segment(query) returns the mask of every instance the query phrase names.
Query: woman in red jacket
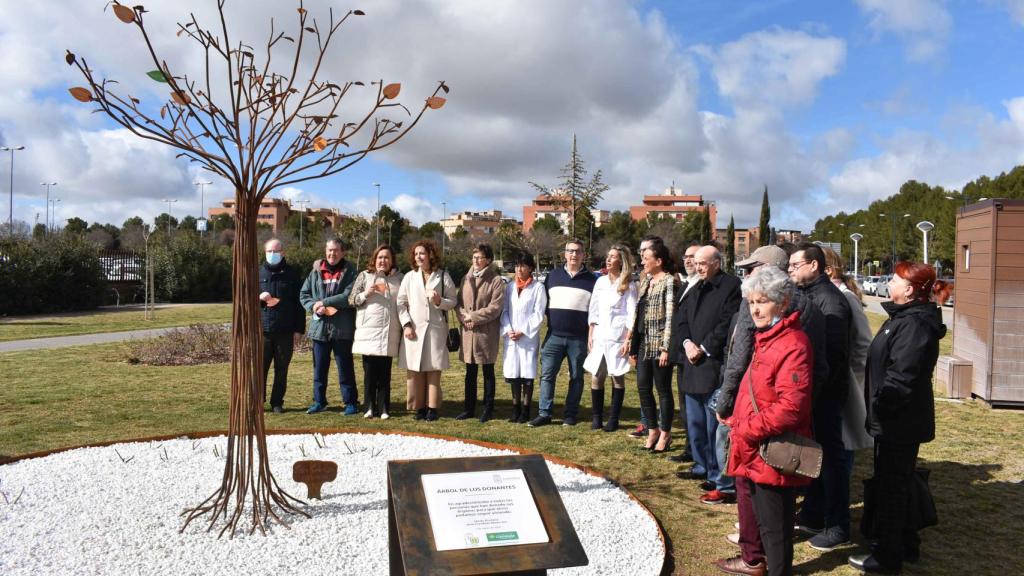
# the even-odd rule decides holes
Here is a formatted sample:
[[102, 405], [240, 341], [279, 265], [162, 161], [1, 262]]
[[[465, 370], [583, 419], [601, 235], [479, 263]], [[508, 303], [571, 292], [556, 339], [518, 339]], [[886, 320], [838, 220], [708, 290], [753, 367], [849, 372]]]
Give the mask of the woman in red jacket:
[[728, 474], [736, 478], [738, 497], [751, 499], [755, 518], [740, 518], [740, 523], [756, 522], [762, 545], [740, 541], [742, 556], [717, 561], [716, 565], [726, 573], [775, 576], [792, 574], [794, 517], [796, 488], [808, 484], [811, 479], [800, 476], [784, 474], [768, 465], [759, 455], [759, 446], [763, 441], [788, 431], [811, 438], [811, 405], [813, 358], [809, 340], [800, 327], [799, 311], [783, 317], [792, 297], [794, 286], [788, 276], [778, 268], [765, 266], [743, 282], [742, 291], [756, 328], [753, 356], [738, 390], [733, 414], [726, 422], [731, 428]]

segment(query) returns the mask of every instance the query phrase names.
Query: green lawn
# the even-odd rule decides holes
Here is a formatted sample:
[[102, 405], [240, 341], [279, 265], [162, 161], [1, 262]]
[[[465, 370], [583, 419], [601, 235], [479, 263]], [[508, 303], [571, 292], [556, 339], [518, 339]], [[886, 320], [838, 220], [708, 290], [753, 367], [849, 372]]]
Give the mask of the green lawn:
[[[120, 344], [0, 354], [0, 374], [6, 375], [0, 390], [0, 457], [95, 442], [223, 429], [227, 419], [228, 365], [159, 368], [123, 363]], [[700, 503], [697, 484], [675, 479], [675, 464], [638, 450], [638, 443], [623, 432], [610, 434], [589, 431], [589, 392], [584, 392], [583, 424], [573, 428], [555, 426], [533, 429], [504, 422], [510, 411], [508, 386], [499, 383], [497, 420], [483, 425], [476, 421], [455, 422], [452, 418], [461, 408], [463, 366], [456, 360], [443, 379], [446, 401], [440, 422], [415, 422], [405, 410], [404, 374], [396, 368], [392, 388], [392, 419], [383, 421], [339, 414], [339, 392], [333, 385], [327, 394], [332, 404], [327, 412], [311, 416], [303, 413], [311, 395], [311, 357], [302, 353], [293, 360], [284, 415], [267, 414], [268, 428], [322, 430], [342, 428], [384, 429], [425, 432], [518, 446], [564, 458], [595, 469], [630, 490], [656, 514], [671, 541], [675, 574], [716, 574], [713, 559], [738, 553], [724, 538], [735, 520], [735, 506], [708, 506]], [[1024, 413], [1017, 411], [993, 411], [978, 402], [957, 403], [937, 401], [937, 440], [922, 447], [921, 458], [932, 471], [932, 483], [940, 514], [940, 525], [924, 532], [923, 557], [919, 565], [906, 567], [905, 574], [953, 575], [970, 574], [1004, 574], [1008, 566], [1018, 565], [1024, 515], [1019, 503], [1024, 501]], [[846, 566], [846, 556], [862, 547], [848, 547], [829, 553], [820, 553], [801, 543], [796, 546], [797, 574], [857, 574]], [[871, 457], [869, 452], [858, 454], [853, 487], [854, 523], [860, 519], [862, 479], [868, 474]], [[625, 425], [634, 425], [638, 417], [634, 380], [629, 377]], [[566, 378], [563, 372], [556, 393], [556, 416], [560, 416]]]
[[189, 325], [195, 323], [229, 322], [231, 318], [231, 303], [159, 307], [154, 313], [154, 319], [146, 321], [142, 309], [120, 310], [108, 309], [83, 313], [76, 313], [59, 316], [35, 316], [22, 318], [14, 317], [0, 319], [0, 342], [25, 339], [125, 331]]

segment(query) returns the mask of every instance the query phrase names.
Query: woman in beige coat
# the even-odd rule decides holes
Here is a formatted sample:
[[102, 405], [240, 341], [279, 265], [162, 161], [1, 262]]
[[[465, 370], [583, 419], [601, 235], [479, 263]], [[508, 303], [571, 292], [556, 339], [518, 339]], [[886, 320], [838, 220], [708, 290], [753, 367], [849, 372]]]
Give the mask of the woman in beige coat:
[[402, 278], [397, 299], [399, 315], [403, 328], [403, 338], [399, 353], [399, 367], [408, 370], [407, 383], [408, 387], [407, 408], [416, 410], [415, 419], [420, 420], [437, 420], [442, 398], [440, 383], [441, 371], [449, 368], [449, 355], [446, 344], [448, 330], [447, 311], [455, 307], [457, 290], [447, 272], [439, 269], [440, 259], [435, 242], [423, 238], [412, 245], [410, 257], [413, 269]]
[[364, 418], [379, 417], [385, 419], [389, 418], [392, 359], [398, 355], [402, 336], [397, 304], [397, 297], [403, 275], [397, 269], [395, 253], [390, 245], [384, 244], [377, 247], [370, 257], [367, 268], [356, 277], [350, 296], [349, 302], [356, 310], [356, 322], [353, 346], [353, 353], [361, 354], [364, 372], [364, 396], [367, 408]]
[[464, 411], [455, 418], [460, 421], [475, 416], [478, 366], [483, 365], [484, 397], [484, 408], [479, 422], [486, 422], [492, 418], [496, 383], [494, 365], [497, 359], [500, 336], [500, 320], [505, 298], [504, 283], [492, 265], [493, 251], [488, 244], [478, 244], [472, 255], [472, 267], [463, 279], [457, 301], [456, 315], [462, 328], [462, 358], [466, 365], [464, 388]]

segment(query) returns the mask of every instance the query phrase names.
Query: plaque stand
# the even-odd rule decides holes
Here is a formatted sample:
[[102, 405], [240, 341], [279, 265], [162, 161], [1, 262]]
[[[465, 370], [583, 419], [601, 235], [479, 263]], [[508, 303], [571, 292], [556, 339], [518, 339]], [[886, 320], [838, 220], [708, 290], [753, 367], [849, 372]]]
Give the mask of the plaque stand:
[[[539, 455], [389, 461], [387, 477], [390, 576], [425, 576], [429, 574], [447, 574], [461, 576], [496, 575], [539, 576], [546, 575], [548, 569], [588, 565], [588, 559], [565, 509], [543, 457]], [[550, 540], [545, 543], [437, 551], [421, 479], [424, 474], [460, 473], [512, 469], [522, 469]]]

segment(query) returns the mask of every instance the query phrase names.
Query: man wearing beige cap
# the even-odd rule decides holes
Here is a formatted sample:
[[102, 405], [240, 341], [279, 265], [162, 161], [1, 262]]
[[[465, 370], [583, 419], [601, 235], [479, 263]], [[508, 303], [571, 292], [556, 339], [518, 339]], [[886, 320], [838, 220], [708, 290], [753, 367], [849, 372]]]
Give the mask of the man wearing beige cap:
[[[728, 440], [729, 428], [721, 422], [731, 416], [738, 388], [751, 360], [755, 327], [748, 307], [744, 302], [737, 313], [726, 350], [725, 366], [716, 411], [720, 423], [716, 436], [716, 452], [723, 470], [725, 466], [724, 457], [728, 452]], [[745, 482], [736, 482], [736, 500], [740, 529], [739, 534], [730, 535], [729, 540], [740, 544], [741, 556], [720, 559], [715, 564], [724, 570], [745, 573], [743, 569], [754, 569], [764, 566], [764, 551], [753, 507], [753, 503]], [[827, 378], [828, 370], [822, 350], [825, 339], [824, 317], [816, 305], [796, 291], [786, 315], [799, 310], [801, 327], [808, 337], [814, 351], [814, 379]], [[737, 267], [745, 270], [747, 274], [756, 274], [761, 266], [774, 266], [787, 273], [790, 257], [780, 246], [762, 246], [747, 258], [737, 263]]]

